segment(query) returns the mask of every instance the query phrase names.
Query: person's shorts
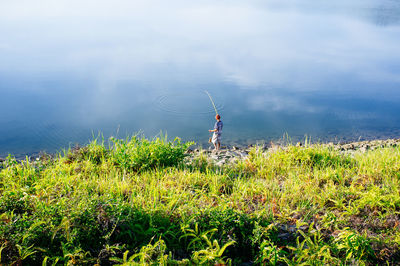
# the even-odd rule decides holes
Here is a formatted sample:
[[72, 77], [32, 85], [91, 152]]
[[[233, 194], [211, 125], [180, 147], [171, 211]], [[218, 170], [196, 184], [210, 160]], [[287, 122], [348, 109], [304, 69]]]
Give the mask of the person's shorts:
[[212, 137], [212, 143], [215, 144], [216, 142], [220, 142], [221, 140], [221, 135], [216, 133], [214, 133]]

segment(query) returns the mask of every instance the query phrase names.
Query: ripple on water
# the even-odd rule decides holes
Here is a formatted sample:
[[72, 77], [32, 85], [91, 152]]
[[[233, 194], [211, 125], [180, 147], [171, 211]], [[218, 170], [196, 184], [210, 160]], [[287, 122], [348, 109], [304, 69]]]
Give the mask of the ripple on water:
[[[208, 96], [205, 91], [189, 91], [191, 92], [175, 93], [166, 93], [159, 96], [155, 99], [154, 104], [159, 110], [173, 114], [177, 115], [194, 116], [200, 116], [209, 115], [215, 113], [213, 106]], [[211, 95], [214, 101], [217, 111], [220, 112], [224, 109], [224, 105], [222, 100], [219, 97], [212, 95], [212, 92]]]

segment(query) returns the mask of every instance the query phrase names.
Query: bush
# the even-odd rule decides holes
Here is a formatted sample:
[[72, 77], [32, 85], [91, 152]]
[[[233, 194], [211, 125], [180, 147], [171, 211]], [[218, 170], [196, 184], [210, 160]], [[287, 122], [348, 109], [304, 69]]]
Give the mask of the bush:
[[194, 144], [193, 142], [183, 143], [181, 142], [180, 138], [176, 138], [171, 142], [168, 141], [166, 137], [158, 137], [152, 140], [151, 141], [143, 137], [134, 136], [129, 140], [124, 140], [113, 138], [110, 139], [113, 144], [111, 159], [113, 163], [125, 170], [138, 172], [159, 167], [177, 166], [182, 162], [185, 156], [185, 152], [188, 148], [190, 146]]
[[66, 163], [70, 163], [74, 161], [82, 162], [83, 161], [89, 161], [97, 165], [103, 162], [108, 158], [109, 152], [104, 145], [104, 143], [99, 144], [97, 143], [97, 139], [95, 139], [89, 143], [86, 147], [76, 147], [69, 151], [66, 155]]

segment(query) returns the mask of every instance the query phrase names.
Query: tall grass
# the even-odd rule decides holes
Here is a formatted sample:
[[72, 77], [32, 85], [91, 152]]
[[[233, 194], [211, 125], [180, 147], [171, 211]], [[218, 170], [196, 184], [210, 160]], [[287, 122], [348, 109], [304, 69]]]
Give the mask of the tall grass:
[[192, 161], [185, 160], [185, 151], [191, 143], [182, 143], [179, 139], [169, 142], [164, 138], [149, 140], [137, 136], [124, 140], [112, 139], [110, 145], [95, 141], [83, 148], [68, 151], [52, 160], [19, 163], [10, 156], [0, 171], [0, 248], [1, 264], [32, 265], [72, 264], [85, 265], [180, 264], [184, 265], [203, 264], [238, 264], [246, 262], [269, 265], [326, 264], [334, 265], [349, 264], [395, 264], [400, 258], [400, 186], [399, 182], [400, 148], [385, 148], [349, 156], [322, 145], [301, 147], [290, 146], [272, 151], [263, 152], [256, 147], [251, 152], [249, 158], [232, 165], [220, 168], [208, 163], [205, 157], [196, 158]]

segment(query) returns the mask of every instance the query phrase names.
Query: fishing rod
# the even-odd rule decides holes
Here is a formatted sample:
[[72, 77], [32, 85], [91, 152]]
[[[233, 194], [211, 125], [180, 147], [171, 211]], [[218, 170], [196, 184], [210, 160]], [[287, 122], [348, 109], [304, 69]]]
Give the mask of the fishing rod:
[[[205, 92], [208, 96], [214, 108], [216, 115], [218, 115], [218, 112], [213, 100], [211, 96], [208, 92], [208, 91], [205, 90]], [[209, 143], [213, 142], [212, 141], [212, 137], [209, 138]]]
[[213, 100], [211, 96], [208, 92], [208, 91], [205, 90], [205, 92], [208, 96], [209, 97], [212, 104], [216, 113], [217, 116], [218, 112]]

